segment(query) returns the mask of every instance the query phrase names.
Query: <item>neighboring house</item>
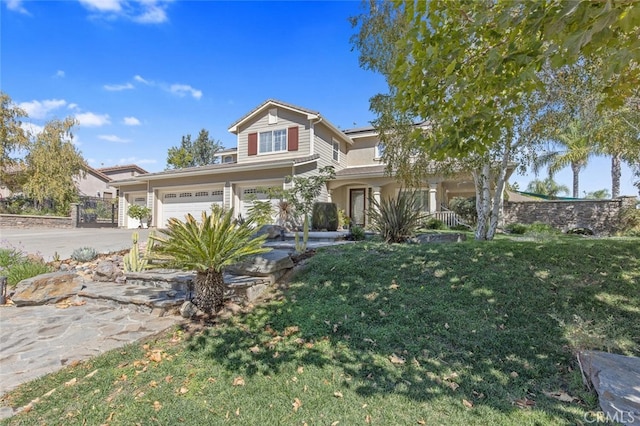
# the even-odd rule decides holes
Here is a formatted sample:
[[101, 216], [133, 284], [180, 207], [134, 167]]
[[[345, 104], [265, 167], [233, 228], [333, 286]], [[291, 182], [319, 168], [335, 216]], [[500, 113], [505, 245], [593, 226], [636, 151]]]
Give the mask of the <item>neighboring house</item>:
[[[335, 166], [336, 178], [328, 183], [318, 201], [333, 201], [352, 219], [352, 223], [365, 226], [369, 224], [370, 199], [379, 199], [395, 196], [402, 187], [395, 178], [386, 175], [378, 135], [372, 127], [341, 131], [318, 112], [276, 100], [268, 100], [231, 125], [228, 130], [237, 136], [237, 148], [219, 151], [220, 164], [215, 164], [139, 175], [111, 182], [119, 191], [119, 226], [133, 228], [138, 226], [137, 220], [133, 220], [125, 214], [130, 204], [146, 205], [152, 209], [152, 226], [165, 227], [170, 217], [183, 218], [188, 212], [198, 217], [203, 210], [209, 211], [213, 203], [230, 208], [245, 218], [253, 199], [269, 199], [261, 189], [270, 187], [287, 188], [291, 185], [286, 176], [312, 176], [325, 166]], [[421, 209], [431, 213], [439, 212], [454, 196], [470, 196], [475, 194], [471, 176], [456, 179], [435, 175], [425, 181], [420, 191]]]
[[[76, 176], [74, 179], [79, 195], [84, 196], [96, 197], [109, 199], [117, 197], [117, 189], [110, 184], [115, 179], [120, 179], [143, 174], [148, 172], [136, 165], [126, 165], [96, 169], [87, 166], [85, 176]], [[11, 191], [0, 185], [0, 197], [8, 197], [12, 195]]]

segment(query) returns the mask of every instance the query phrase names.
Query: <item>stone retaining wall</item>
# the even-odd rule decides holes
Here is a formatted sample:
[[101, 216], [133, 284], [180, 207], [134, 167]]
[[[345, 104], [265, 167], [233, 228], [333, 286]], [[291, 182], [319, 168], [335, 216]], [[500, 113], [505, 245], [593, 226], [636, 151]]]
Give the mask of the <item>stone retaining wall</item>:
[[9, 214], [0, 214], [0, 228], [33, 228], [37, 227], [56, 228], [75, 228], [75, 222], [71, 217], [48, 216], [15, 215]]
[[587, 228], [591, 230], [597, 235], [610, 235], [619, 230], [619, 214], [623, 209], [635, 206], [636, 197], [621, 197], [610, 200], [560, 200], [505, 202], [503, 213], [504, 224], [516, 223], [529, 224], [536, 222], [546, 223], [564, 232], [576, 228]]

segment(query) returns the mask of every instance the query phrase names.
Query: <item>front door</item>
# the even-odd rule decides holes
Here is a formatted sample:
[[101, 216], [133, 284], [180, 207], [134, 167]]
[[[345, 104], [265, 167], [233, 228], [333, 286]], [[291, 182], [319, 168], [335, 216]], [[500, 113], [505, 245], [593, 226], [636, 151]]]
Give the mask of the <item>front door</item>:
[[351, 224], [356, 225], [363, 227], [365, 226], [365, 216], [366, 194], [366, 188], [359, 188], [357, 189], [350, 189], [350, 212]]

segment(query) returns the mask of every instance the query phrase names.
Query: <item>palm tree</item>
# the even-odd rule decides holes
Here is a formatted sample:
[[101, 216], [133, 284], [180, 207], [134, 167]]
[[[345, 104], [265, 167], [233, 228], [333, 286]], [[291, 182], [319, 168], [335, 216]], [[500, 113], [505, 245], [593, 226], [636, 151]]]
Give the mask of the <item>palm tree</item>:
[[160, 231], [161, 235], [149, 236], [154, 242], [153, 257], [164, 260], [171, 266], [187, 270], [193, 270], [197, 272], [195, 283], [196, 293], [195, 304], [203, 311], [209, 314], [218, 312], [224, 305], [224, 288], [223, 269], [246, 256], [266, 252], [271, 249], [261, 247], [266, 239], [266, 235], [252, 239], [254, 231], [250, 221], [239, 224], [233, 221], [233, 208], [224, 213], [219, 209], [208, 216], [204, 211], [200, 222], [196, 221], [192, 215], [188, 214], [184, 222], [172, 217], [169, 221], [167, 229]]
[[536, 179], [530, 182], [527, 187], [527, 192], [536, 194], [545, 195], [551, 198], [554, 198], [561, 194], [569, 194], [569, 188], [565, 185], [559, 184], [550, 176], [543, 180]]
[[536, 169], [544, 165], [548, 165], [548, 170], [551, 177], [566, 166], [570, 166], [573, 174], [573, 198], [579, 198], [579, 173], [587, 164], [590, 157], [596, 153], [593, 144], [591, 144], [589, 131], [583, 122], [579, 120], [574, 120], [561, 132], [556, 135], [556, 141], [561, 148], [560, 150], [547, 152], [537, 159], [535, 166]]

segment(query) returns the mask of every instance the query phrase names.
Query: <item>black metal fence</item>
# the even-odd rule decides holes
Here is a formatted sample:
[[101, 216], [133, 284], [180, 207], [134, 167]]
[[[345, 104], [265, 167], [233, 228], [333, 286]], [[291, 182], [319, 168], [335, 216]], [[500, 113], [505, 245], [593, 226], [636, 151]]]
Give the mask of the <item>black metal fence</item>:
[[118, 199], [106, 199], [95, 197], [82, 196], [78, 202], [77, 217], [77, 227], [117, 227], [118, 223]]

